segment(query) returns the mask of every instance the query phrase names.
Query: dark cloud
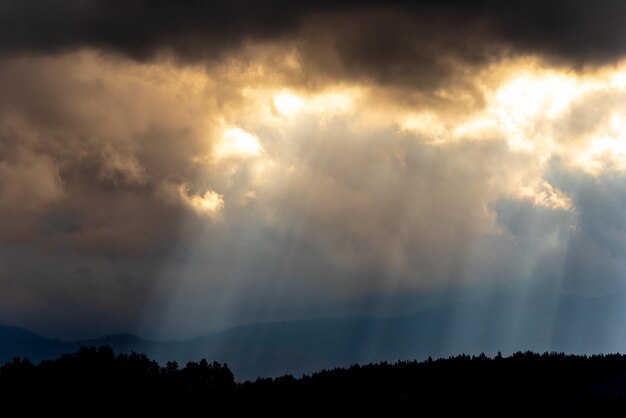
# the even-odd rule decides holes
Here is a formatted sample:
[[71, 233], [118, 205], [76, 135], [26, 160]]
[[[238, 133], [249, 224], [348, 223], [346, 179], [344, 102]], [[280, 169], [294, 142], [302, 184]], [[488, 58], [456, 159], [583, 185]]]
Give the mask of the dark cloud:
[[626, 32], [626, 27], [621, 23], [626, 15], [626, 4], [618, 0], [608, 0], [591, 3], [586, 1], [554, 1], [536, 1], [516, 2], [512, 5], [508, 2], [495, 2], [500, 5], [492, 12], [489, 8], [485, 9], [487, 16], [494, 21], [495, 33], [502, 39], [511, 43], [514, 48], [522, 52], [543, 54], [578, 65], [602, 63], [622, 58], [626, 50], [624, 39]]
[[251, 1], [222, 1], [212, 2], [191, 0], [180, 2], [145, 0], [133, 0], [113, 5], [109, 2], [98, 0], [80, 0], [58, 1], [50, 0], [36, 4], [17, 1], [3, 2], [0, 7], [1, 43], [3, 51], [12, 52], [26, 50], [45, 52], [89, 46], [117, 50], [135, 57], [147, 57], [164, 48], [173, 50], [177, 55], [186, 58], [206, 58], [233, 47], [249, 37], [261, 39], [274, 38], [296, 28], [303, 16], [330, 8], [337, 9], [331, 2], [308, 2], [302, 5], [296, 2], [284, 1], [274, 1], [269, 4]]
[[296, 42], [304, 61], [320, 69], [341, 70], [350, 75], [373, 77], [380, 81], [405, 82], [427, 85], [451, 72], [455, 65], [482, 64], [506, 54], [538, 54], [574, 65], [603, 63], [620, 58], [626, 51], [624, 18], [626, 14], [626, 4], [616, 0], [595, 2], [554, 0], [521, 2], [399, 1], [327, 1], [305, 2], [280, 1], [262, 2], [243, 0], [205, 2], [192, 0], [181, 2], [134, 0], [116, 4], [100, 0], [79, 0], [28, 2], [9, 0], [0, 4], [0, 50], [4, 53], [51, 53], [88, 47], [118, 52], [140, 59], [147, 59], [161, 52], [169, 52], [183, 61], [212, 59], [243, 44], [269, 41]]

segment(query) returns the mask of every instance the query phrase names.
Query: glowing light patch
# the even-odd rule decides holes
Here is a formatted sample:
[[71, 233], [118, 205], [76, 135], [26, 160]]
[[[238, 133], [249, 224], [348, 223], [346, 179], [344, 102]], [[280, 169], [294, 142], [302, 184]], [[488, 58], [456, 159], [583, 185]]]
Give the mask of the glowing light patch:
[[435, 114], [428, 112], [422, 112], [411, 114], [406, 116], [399, 122], [400, 130], [413, 133], [423, 138], [433, 142], [437, 142], [447, 137], [447, 129]]
[[511, 149], [519, 151], [534, 151], [541, 144], [549, 143], [550, 139], [545, 137], [537, 128], [540, 119], [552, 120], [568, 108], [572, 101], [581, 96], [587, 91], [589, 86], [583, 84], [574, 77], [553, 73], [540, 73], [538, 74], [523, 74], [516, 77], [498, 89], [492, 97], [491, 104], [487, 112], [493, 116], [502, 130]]
[[310, 102], [306, 107], [311, 109], [317, 113], [346, 113], [352, 108], [353, 100], [353, 93], [349, 91], [347, 92], [330, 92], [321, 94], [314, 96]]
[[544, 114], [549, 118], [553, 118], [562, 111], [578, 96], [586, 90], [575, 78], [558, 74], [549, 74], [545, 75], [524, 75], [517, 77], [496, 91], [496, 100], [499, 106], [513, 118], [525, 118], [539, 114]]
[[463, 139], [467, 138], [472, 139], [477, 139], [497, 137], [499, 132], [497, 121], [492, 118], [486, 117], [482, 117], [474, 118], [458, 125], [453, 131], [453, 136], [458, 139]]
[[308, 96], [299, 96], [292, 93], [287, 93], [283, 92], [273, 96], [273, 108], [281, 117], [291, 118], [301, 113], [313, 114], [323, 116], [342, 114], [346, 113], [352, 109], [354, 98], [359, 93], [353, 89], [339, 89]]
[[190, 206], [200, 213], [215, 213], [222, 209], [224, 205], [223, 195], [213, 191], [209, 190], [202, 195], [203, 196], [197, 195], [187, 196]]
[[216, 158], [219, 159], [236, 156], [251, 156], [258, 155], [261, 151], [261, 146], [257, 137], [239, 128], [230, 128], [225, 131], [216, 147], [215, 154]]
[[626, 132], [626, 114], [623, 113], [625, 109], [611, 109], [613, 114], [608, 118], [608, 122], [599, 126], [587, 137], [583, 147], [574, 147], [563, 152], [568, 152], [572, 165], [594, 176], [601, 174], [606, 169], [614, 170], [620, 172], [626, 171], [626, 137], [623, 132]]
[[610, 81], [610, 86], [617, 89], [622, 89], [626, 88], [626, 71], [617, 71], [611, 76]]
[[305, 105], [304, 101], [296, 95], [289, 93], [283, 93], [275, 96], [273, 102], [274, 107], [279, 114], [286, 117], [293, 117], [303, 109]]
[[156, 191], [158, 196], [165, 201], [173, 205], [182, 206], [194, 210], [197, 214], [211, 216], [220, 212], [224, 206], [224, 196], [221, 194], [209, 189], [202, 194], [192, 192], [192, 185], [189, 183], [177, 183], [166, 181], [159, 185]]
[[617, 171], [626, 171], [626, 142], [624, 138], [614, 137], [601, 137], [593, 140], [586, 149], [579, 153], [579, 157], [574, 160], [574, 165], [576, 165], [590, 174], [597, 175], [601, 173], [605, 168], [609, 167]]
[[537, 188], [528, 187], [522, 188], [519, 192], [519, 197], [525, 200], [530, 200], [536, 205], [545, 207], [554, 210], [571, 210], [573, 206], [571, 200], [568, 196], [545, 181]]
[[207, 190], [203, 195], [195, 194], [189, 195], [190, 187], [188, 184], [182, 184], [179, 188], [180, 197], [185, 205], [195, 210], [197, 213], [205, 215], [213, 215], [220, 211], [224, 205], [224, 200], [223, 195], [211, 190]]

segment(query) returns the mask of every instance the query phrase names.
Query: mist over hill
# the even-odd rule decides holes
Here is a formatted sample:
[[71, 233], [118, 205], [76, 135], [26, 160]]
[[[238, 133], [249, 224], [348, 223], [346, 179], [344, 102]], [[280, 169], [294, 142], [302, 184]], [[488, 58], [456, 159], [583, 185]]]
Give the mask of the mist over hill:
[[523, 299], [507, 296], [464, 302], [419, 312], [406, 316], [386, 318], [348, 317], [262, 323], [238, 326], [193, 339], [164, 341], [151, 341], [132, 334], [109, 335], [98, 339], [68, 341], [46, 338], [16, 327], [0, 326], [0, 364], [17, 357], [27, 357], [36, 362], [75, 351], [82, 346], [108, 345], [120, 353], [143, 352], [163, 364], [173, 359], [181, 364], [205, 358], [228, 364], [238, 379], [253, 379], [259, 376], [298, 375], [323, 369], [375, 362], [446, 357], [462, 353], [494, 355], [498, 352], [511, 353], [521, 350], [554, 351], [573, 353], [609, 353], [626, 351], [626, 327], [622, 326], [625, 318], [621, 295], [587, 299], [574, 297], [560, 298], [548, 295], [536, 295]]

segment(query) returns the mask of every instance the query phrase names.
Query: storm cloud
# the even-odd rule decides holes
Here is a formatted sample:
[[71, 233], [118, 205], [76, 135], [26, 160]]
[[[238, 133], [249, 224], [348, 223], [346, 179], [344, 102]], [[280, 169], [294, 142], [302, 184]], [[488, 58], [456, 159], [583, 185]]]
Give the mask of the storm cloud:
[[587, 296], [609, 293], [622, 286], [624, 243], [622, 184], [626, 169], [624, 139], [626, 86], [624, 4], [610, 0], [590, 6], [584, 2], [365, 2], [129, 1], [117, 6], [98, 0], [22, 2], [9, 0], [0, 5], [0, 312], [4, 321], [59, 335], [74, 336], [131, 329], [158, 335], [191, 335], [247, 321], [359, 313], [384, 314], [419, 309], [417, 301], [440, 295], [444, 301], [468, 291], [549, 291]]
[[267, 42], [291, 42], [296, 43], [305, 63], [332, 71], [337, 69], [345, 76], [373, 77], [380, 81], [432, 82], [432, 78], [450, 72], [454, 65], [483, 64], [508, 55], [537, 54], [575, 66], [603, 64], [620, 58], [624, 54], [622, 17], [626, 11], [622, 2], [610, 0], [597, 2], [591, 11], [587, 2], [554, 0], [505, 3], [492, 1], [465, 2], [453, 1], [321, 1], [300, 3], [285, 1], [258, 2], [243, 0], [206, 2], [193, 0], [182, 2], [135, 0], [114, 5], [101, 0], [45, 1], [36, 4], [10, 0], [3, 3], [0, 10], [0, 49], [4, 54], [68, 52], [88, 47], [116, 52], [141, 60], [149, 60], [161, 53], [168, 53], [185, 62], [214, 60], [245, 45]]

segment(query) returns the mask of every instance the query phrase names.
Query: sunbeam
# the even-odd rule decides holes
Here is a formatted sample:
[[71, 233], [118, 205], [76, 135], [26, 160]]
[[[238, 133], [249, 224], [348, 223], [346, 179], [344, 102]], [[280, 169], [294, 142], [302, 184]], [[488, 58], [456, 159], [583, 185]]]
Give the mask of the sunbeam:
[[[150, 2], [139, 0], [110, 9], [95, 0], [40, 2], [2, 1], [0, 8], [0, 322], [63, 339], [37, 352], [27, 332], [0, 326], [0, 363], [27, 355], [10, 347], [31, 347], [29, 353], [63, 353], [72, 341], [83, 338], [90, 344], [111, 342], [123, 351], [144, 350], [160, 361], [224, 361], [245, 379], [291, 373], [297, 375], [361, 363], [435, 358], [460, 354], [512, 354], [520, 350], [557, 351], [586, 354], [625, 351], [626, 189], [626, 9], [619, 2], [518, 4], [507, 2], [282, 2]], [[171, 362], [162, 373], [177, 374]]]

